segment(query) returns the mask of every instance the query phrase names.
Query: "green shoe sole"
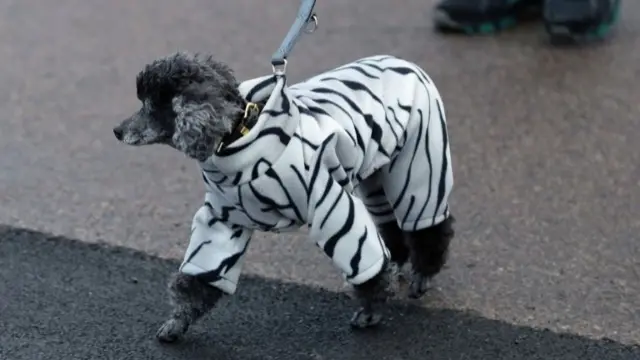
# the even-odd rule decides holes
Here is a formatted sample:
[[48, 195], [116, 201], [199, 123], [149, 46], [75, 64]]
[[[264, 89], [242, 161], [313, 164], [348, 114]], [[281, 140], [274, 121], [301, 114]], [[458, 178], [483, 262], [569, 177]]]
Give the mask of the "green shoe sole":
[[617, 23], [620, 15], [620, 6], [621, 0], [616, 0], [609, 13], [605, 16], [603, 21], [593, 26], [589, 27], [584, 31], [578, 32], [571, 29], [565, 25], [545, 22], [545, 28], [550, 37], [551, 42], [555, 44], [566, 44], [581, 43], [599, 41], [605, 39], [610, 33], [615, 24]]
[[455, 32], [464, 33], [470, 35], [478, 34], [479, 35], [489, 35], [512, 27], [517, 24], [517, 19], [512, 16], [506, 16], [495, 20], [472, 24], [461, 23], [454, 21], [444, 12], [437, 11], [434, 16], [437, 29], [444, 32]]
[[[446, 32], [461, 33], [469, 35], [488, 35], [496, 33], [515, 26], [522, 20], [526, 20], [533, 17], [539, 18], [541, 11], [541, 1], [529, 1], [515, 0], [513, 7], [507, 14], [496, 16], [486, 16], [485, 19], [477, 21], [463, 21], [454, 19], [445, 11], [436, 8], [434, 15], [434, 22], [436, 29], [442, 32]], [[522, 6], [515, 4], [521, 1]]]

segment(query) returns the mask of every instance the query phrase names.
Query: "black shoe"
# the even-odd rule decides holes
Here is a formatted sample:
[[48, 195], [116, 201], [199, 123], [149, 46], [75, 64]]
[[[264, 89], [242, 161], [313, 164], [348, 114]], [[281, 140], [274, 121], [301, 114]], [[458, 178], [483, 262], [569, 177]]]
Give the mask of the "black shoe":
[[619, 13], [620, 4], [621, 0], [545, 0], [544, 12], [543, 15], [546, 29], [550, 36], [552, 41], [561, 43], [572, 42], [581, 42], [601, 39], [607, 36], [613, 26], [617, 21]]
[[533, 12], [540, 12], [542, 0], [442, 0], [435, 8], [434, 20], [436, 28], [442, 31], [446, 31], [463, 32], [469, 34], [486, 34], [493, 33], [512, 26], [516, 24], [518, 20]]

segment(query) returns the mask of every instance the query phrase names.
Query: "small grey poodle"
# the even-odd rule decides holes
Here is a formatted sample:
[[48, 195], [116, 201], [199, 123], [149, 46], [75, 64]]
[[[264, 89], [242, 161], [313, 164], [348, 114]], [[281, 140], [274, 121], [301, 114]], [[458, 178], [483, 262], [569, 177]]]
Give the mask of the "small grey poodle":
[[307, 224], [310, 237], [325, 253], [353, 287], [361, 306], [351, 319], [351, 325], [359, 329], [375, 325], [382, 319], [374, 306], [387, 298], [395, 270], [410, 263], [409, 296], [416, 299], [426, 291], [429, 280], [443, 268], [454, 231], [448, 201], [453, 185], [452, 165], [444, 109], [439, 93], [429, 77], [416, 64], [391, 56], [370, 56], [320, 74], [296, 85], [287, 85], [285, 74], [274, 74], [238, 83], [229, 67], [206, 55], [180, 52], [157, 60], [146, 66], [137, 77], [137, 95], [143, 107], [112, 130], [118, 140], [129, 145], [167, 144], [199, 162], [206, 189], [204, 202], [193, 218], [190, 241], [182, 265], [168, 285], [174, 310], [157, 334], [160, 341], [175, 342], [224, 295], [235, 293], [245, 254], [254, 231], [293, 231]]

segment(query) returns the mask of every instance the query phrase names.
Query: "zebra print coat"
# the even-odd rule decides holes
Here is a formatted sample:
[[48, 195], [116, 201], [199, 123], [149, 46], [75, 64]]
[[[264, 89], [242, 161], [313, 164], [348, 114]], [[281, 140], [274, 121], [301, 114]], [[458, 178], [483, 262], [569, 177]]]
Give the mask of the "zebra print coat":
[[287, 231], [308, 225], [310, 236], [352, 284], [362, 283], [379, 273], [390, 254], [376, 231], [376, 225], [395, 220], [404, 231], [413, 231], [438, 224], [449, 216], [448, 197], [453, 185], [450, 153], [444, 109], [438, 91], [430, 79], [417, 65], [392, 56], [372, 56], [340, 67], [287, 87], [284, 75], [271, 75], [243, 82], [238, 89], [249, 102], [266, 102], [255, 125], [248, 134], [232, 143], [200, 165], [206, 186], [204, 204], [194, 216], [190, 242], [181, 268], [182, 272], [198, 276], [229, 294], [235, 293], [244, 256], [254, 231]]

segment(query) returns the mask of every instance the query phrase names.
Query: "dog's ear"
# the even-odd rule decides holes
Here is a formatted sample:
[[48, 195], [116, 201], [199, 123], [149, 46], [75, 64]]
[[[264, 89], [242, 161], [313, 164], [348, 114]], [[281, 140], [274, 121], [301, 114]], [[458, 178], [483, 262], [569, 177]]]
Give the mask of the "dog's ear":
[[225, 111], [217, 112], [211, 103], [206, 102], [198, 103], [185, 101], [182, 96], [173, 97], [172, 104], [173, 110], [176, 114], [175, 123], [175, 130], [172, 139], [172, 145], [178, 150], [190, 157], [199, 161], [204, 161], [212, 155], [224, 135], [230, 132], [232, 128], [233, 120]]
[[202, 60], [219, 78], [220, 88], [229, 88], [236, 89], [238, 85], [235, 76], [234, 71], [226, 64], [222, 62], [215, 61], [212, 55], [207, 55], [197, 54], [196, 56]]

